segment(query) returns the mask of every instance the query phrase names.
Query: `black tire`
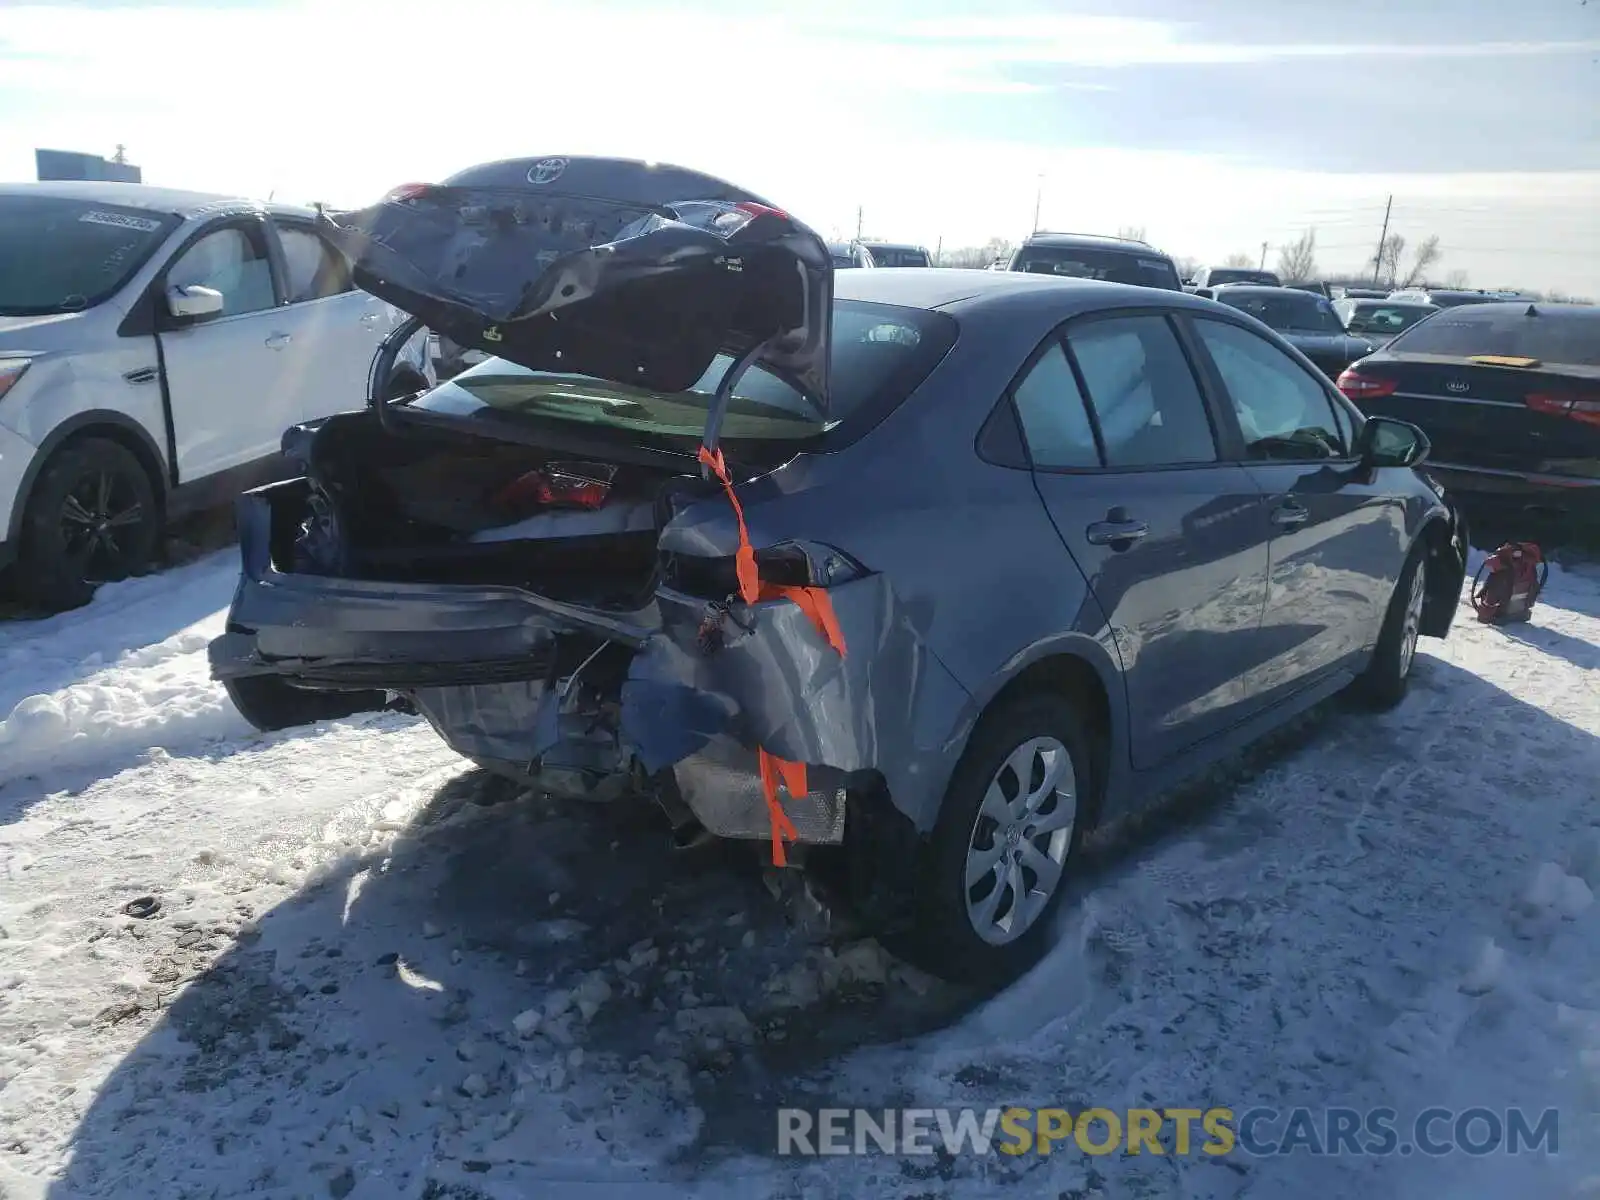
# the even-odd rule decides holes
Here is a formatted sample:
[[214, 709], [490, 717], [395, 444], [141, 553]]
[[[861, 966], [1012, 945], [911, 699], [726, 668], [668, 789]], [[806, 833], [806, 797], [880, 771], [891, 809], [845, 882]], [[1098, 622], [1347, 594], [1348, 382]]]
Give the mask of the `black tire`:
[[1371, 660], [1366, 670], [1352, 685], [1352, 695], [1359, 704], [1374, 711], [1393, 709], [1403, 700], [1408, 692], [1419, 634], [1416, 623], [1420, 621], [1420, 605], [1426, 594], [1426, 574], [1424, 549], [1420, 542], [1403, 568], [1385, 615], [1384, 622]]
[[160, 550], [164, 521], [156, 485], [137, 456], [118, 442], [97, 436], [68, 442], [51, 456], [35, 483], [26, 503], [20, 539], [17, 588], [24, 601], [54, 612], [87, 604], [99, 584], [146, 572]]
[[[953, 774], [918, 879], [910, 935], [894, 948], [921, 968], [952, 982], [999, 986], [1009, 982], [1037, 963], [1049, 946], [1054, 915], [1068, 886], [1084, 831], [1095, 809], [1095, 777], [1089, 728], [1071, 701], [1055, 693], [1033, 692], [1001, 701], [980, 719]], [[1000, 874], [982, 876], [971, 890], [966, 884], [969, 855], [1003, 846], [1004, 832], [983, 812], [991, 783], [1017, 779], [1017, 772], [1004, 773], [1011, 756], [1039, 739], [1051, 739], [1067, 752], [1074, 818], [1062, 844], [1058, 879], [1021, 930], [1002, 943], [981, 936], [970, 902], [976, 889], [979, 903], [990, 891], [1004, 889]], [[1014, 888], [987, 924], [1007, 915], [1017, 917]], [[1032, 893], [1041, 877], [1019, 863], [1025, 891]], [[996, 867], [1002, 872], [1020, 842], [1013, 840]], [[1044, 850], [1035, 842], [1034, 849], [1048, 857], [1057, 844], [1052, 832]], [[1037, 816], [1042, 819], [1054, 811], [1047, 796]], [[1033, 757], [1034, 771], [1042, 768], [1043, 758]]]
[[379, 691], [313, 691], [292, 687], [278, 678], [263, 675], [241, 677], [222, 681], [226, 692], [237, 710], [257, 730], [267, 732], [334, 719], [383, 708], [386, 702], [386, 693]]

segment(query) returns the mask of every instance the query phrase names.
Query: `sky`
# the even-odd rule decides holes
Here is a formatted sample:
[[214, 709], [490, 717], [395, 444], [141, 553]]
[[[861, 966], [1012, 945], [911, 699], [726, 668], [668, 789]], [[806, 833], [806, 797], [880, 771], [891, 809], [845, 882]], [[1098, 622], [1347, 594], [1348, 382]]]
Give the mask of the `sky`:
[[1272, 265], [1281, 246], [1314, 229], [1324, 271], [1369, 269], [1391, 195], [1390, 229], [1414, 243], [1437, 233], [1443, 252], [1434, 276], [1464, 270], [1472, 286], [1553, 289], [1600, 298], [1600, 0], [871, 0], [671, 0], [337, 0], [134, 3], [123, 0], [0, 1], [0, 179], [33, 179], [36, 146], [110, 154], [121, 143], [150, 183], [356, 207], [401, 182], [439, 180], [471, 164], [508, 157], [597, 154], [673, 162], [729, 179], [789, 210], [829, 237], [854, 234], [952, 247], [1025, 236], [1035, 225], [1091, 233], [1136, 228], [1167, 253], [1213, 263], [1241, 251]]

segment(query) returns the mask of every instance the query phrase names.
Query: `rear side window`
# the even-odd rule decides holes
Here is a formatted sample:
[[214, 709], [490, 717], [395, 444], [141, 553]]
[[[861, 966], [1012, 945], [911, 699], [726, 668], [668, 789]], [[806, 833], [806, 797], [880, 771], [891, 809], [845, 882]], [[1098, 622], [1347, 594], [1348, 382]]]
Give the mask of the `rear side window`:
[[1031, 458], [1035, 466], [1049, 468], [1094, 468], [1100, 466], [1099, 454], [1084, 400], [1071, 367], [1059, 342], [1053, 342], [1012, 392]]
[[1520, 302], [1513, 304], [1461, 305], [1439, 313], [1400, 334], [1388, 347], [1390, 351], [1456, 357], [1491, 356], [1528, 358], [1551, 364], [1600, 366], [1600, 309], [1531, 305], [1536, 315], [1528, 316], [1530, 305]]
[[333, 251], [332, 247], [311, 229], [281, 224], [278, 228], [286, 266], [289, 303], [304, 302], [342, 293], [351, 290], [352, 284], [343, 259]]
[[1217, 451], [1205, 405], [1189, 363], [1167, 320], [1156, 315], [1091, 321], [1072, 328], [1067, 339], [1083, 380], [1103, 442], [1107, 466], [1129, 468], [1217, 462]]
[[1313, 461], [1345, 457], [1347, 450], [1346, 426], [1342, 424], [1321, 382], [1271, 342], [1252, 331], [1211, 319], [1196, 319], [1194, 325], [1221, 376], [1240, 425], [1249, 459], [1273, 461]]

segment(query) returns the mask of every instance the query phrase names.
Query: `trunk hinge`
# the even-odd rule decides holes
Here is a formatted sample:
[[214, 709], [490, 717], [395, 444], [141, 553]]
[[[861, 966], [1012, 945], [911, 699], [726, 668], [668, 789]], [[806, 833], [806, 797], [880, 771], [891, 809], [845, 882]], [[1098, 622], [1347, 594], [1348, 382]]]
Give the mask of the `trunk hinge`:
[[[707, 454], [715, 456], [718, 452], [720, 432], [735, 389], [750, 367], [754, 365], [777, 338], [776, 334], [757, 343], [734, 360], [719, 382], [709, 405], [702, 437], [702, 447]], [[702, 461], [702, 477], [709, 480], [711, 473], [710, 465]]]

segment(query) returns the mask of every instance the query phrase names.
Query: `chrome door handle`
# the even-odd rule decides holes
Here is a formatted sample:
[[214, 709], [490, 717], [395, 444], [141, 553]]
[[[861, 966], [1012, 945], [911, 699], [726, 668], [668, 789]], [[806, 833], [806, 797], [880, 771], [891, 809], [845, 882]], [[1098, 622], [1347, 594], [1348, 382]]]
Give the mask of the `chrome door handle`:
[[1281, 527], [1296, 527], [1304, 524], [1311, 518], [1308, 510], [1296, 503], [1289, 502], [1280, 506], [1272, 512], [1271, 517], [1273, 523]]
[[1115, 545], [1119, 543], [1131, 543], [1148, 536], [1149, 528], [1146, 523], [1132, 520], [1108, 520], [1090, 524], [1087, 528], [1085, 534], [1087, 541], [1094, 545]]
[[277, 333], [268, 337], [265, 341], [266, 346], [273, 349], [280, 349], [289, 344], [292, 339], [291, 335], [287, 333]]

